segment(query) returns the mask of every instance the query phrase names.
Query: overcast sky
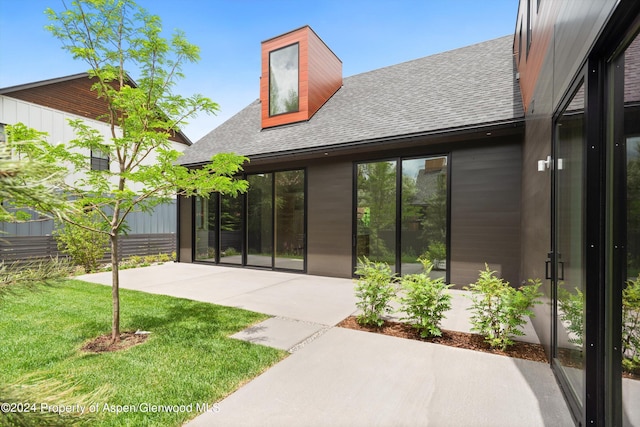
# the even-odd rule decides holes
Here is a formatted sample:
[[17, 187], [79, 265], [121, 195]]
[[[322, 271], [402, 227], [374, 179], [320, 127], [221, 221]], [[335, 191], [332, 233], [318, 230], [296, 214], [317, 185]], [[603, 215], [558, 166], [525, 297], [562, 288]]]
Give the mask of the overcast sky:
[[[187, 96], [198, 92], [220, 104], [221, 110], [217, 116], [199, 116], [183, 129], [187, 136], [195, 142], [250, 103], [259, 97], [260, 45], [262, 41], [308, 24], [342, 61], [344, 77], [514, 33], [518, 0], [210, 0], [139, 0], [138, 4], [160, 17], [168, 37], [176, 29], [184, 30], [188, 40], [201, 48], [201, 62], [184, 67], [186, 78], [179, 82], [175, 92]], [[48, 7], [62, 11], [62, 0], [0, 0], [0, 88], [54, 78], [87, 71], [86, 64], [74, 60], [44, 28], [48, 23], [44, 10]]]

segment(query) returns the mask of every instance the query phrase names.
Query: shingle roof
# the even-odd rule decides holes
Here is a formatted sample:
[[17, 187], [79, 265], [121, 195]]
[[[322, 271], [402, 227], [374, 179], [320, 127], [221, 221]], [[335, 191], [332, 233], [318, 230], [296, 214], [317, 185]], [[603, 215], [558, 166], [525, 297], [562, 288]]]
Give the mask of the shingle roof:
[[512, 35], [344, 78], [342, 86], [309, 121], [279, 127], [261, 130], [260, 100], [255, 101], [186, 150], [179, 163], [195, 164], [207, 161], [215, 153], [232, 151], [247, 156], [277, 155], [303, 150], [327, 148], [351, 143], [424, 133], [455, 130], [492, 123], [509, 122], [524, 116], [518, 83], [516, 79], [512, 53]]

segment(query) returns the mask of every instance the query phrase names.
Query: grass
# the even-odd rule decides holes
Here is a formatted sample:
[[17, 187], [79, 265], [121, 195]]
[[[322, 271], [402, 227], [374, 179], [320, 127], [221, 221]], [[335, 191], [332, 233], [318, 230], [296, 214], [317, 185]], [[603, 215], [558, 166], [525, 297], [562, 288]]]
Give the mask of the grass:
[[[0, 384], [11, 384], [35, 375], [41, 378], [77, 384], [80, 392], [88, 393], [106, 386], [107, 392], [103, 401], [95, 402], [99, 407], [97, 418], [91, 420], [91, 425], [112, 426], [132, 425], [177, 426], [196, 415], [195, 406], [218, 401], [284, 357], [286, 352], [229, 338], [227, 336], [268, 317], [261, 314], [182, 299], [121, 289], [121, 331], [142, 329], [151, 332], [149, 339], [143, 344], [119, 352], [95, 354], [84, 353], [79, 350], [86, 341], [110, 331], [111, 319], [111, 288], [75, 280], [64, 280], [49, 286], [6, 296], [0, 304]], [[102, 410], [105, 404], [114, 405], [145, 405], [192, 405], [193, 411], [174, 413], [165, 411], [117, 413]]]

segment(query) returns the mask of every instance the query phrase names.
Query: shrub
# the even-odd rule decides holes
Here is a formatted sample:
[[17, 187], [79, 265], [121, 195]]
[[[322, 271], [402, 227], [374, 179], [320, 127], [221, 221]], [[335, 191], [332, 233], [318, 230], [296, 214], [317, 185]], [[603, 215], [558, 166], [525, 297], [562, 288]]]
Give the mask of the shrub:
[[401, 288], [405, 291], [405, 295], [400, 298], [402, 309], [407, 315], [403, 320], [409, 320], [415, 328], [419, 330], [421, 337], [425, 338], [437, 336], [441, 336], [442, 332], [439, 326], [441, 321], [444, 317], [444, 312], [451, 308], [451, 295], [445, 291], [452, 285], [446, 285], [441, 277], [434, 279], [429, 276], [433, 266], [430, 260], [422, 258], [418, 260], [421, 261], [424, 267], [424, 272], [419, 274], [410, 274], [403, 276], [400, 280]]
[[390, 303], [395, 293], [394, 276], [389, 266], [385, 263], [377, 262], [373, 262], [365, 257], [361, 260], [358, 260], [358, 267], [355, 273], [360, 276], [356, 281], [355, 292], [358, 301], [356, 305], [362, 312], [357, 319], [359, 324], [371, 326], [382, 326], [384, 322], [383, 315], [391, 310]]
[[622, 317], [623, 321], [622, 336], [623, 368], [631, 372], [640, 369], [640, 274], [636, 280], [629, 280], [622, 294]]
[[491, 271], [485, 263], [485, 270], [480, 272], [479, 279], [473, 284], [464, 288], [471, 291], [472, 306], [470, 310], [474, 313], [471, 317], [472, 329], [482, 335], [492, 347], [497, 347], [503, 350], [514, 343], [511, 337], [525, 335], [519, 328], [526, 323], [525, 316], [533, 316], [532, 305], [541, 303], [536, 299], [542, 294], [537, 291], [541, 283], [539, 279], [534, 280], [529, 279], [528, 284], [516, 289], [510, 286], [509, 283], [495, 276], [495, 271]]
[[583, 310], [584, 304], [584, 294], [579, 288], [575, 288], [575, 292], [570, 292], [563, 288], [558, 287], [558, 298], [559, 318], [564, 323], [569, 334], [569, 342], [581, 347], [583, 344], [583, 338], [584, 316]]
[[73, 220], [77, 225], [66, 223], [53, 232], [57, 242], [58, 248], [64, 253], [68, 254], [76, 265], [82, 266], [87, 274], [98, 269], [100, 261], [106, 252], [109, 242], [109, 235], [88, 230], [81, 225], [93, 226], [101, 221], [98, 218], [98, 214], [89, 212], [82, 215], [76, 216]]

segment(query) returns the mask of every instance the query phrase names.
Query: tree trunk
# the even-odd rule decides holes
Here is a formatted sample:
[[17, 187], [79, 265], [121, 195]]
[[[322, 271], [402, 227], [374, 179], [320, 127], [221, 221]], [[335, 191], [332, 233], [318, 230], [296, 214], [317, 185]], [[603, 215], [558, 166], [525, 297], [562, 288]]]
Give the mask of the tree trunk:
[[111, 255], [112, 277], [112, 301], [113, 305], [112, 328], [112, 334], [111, 341], [114, 343], [120, 340], [120, 321], [119, 286], [119, 274], [118, 251], [118, 237], [115, 233], [110, 235], [111, 245]]

